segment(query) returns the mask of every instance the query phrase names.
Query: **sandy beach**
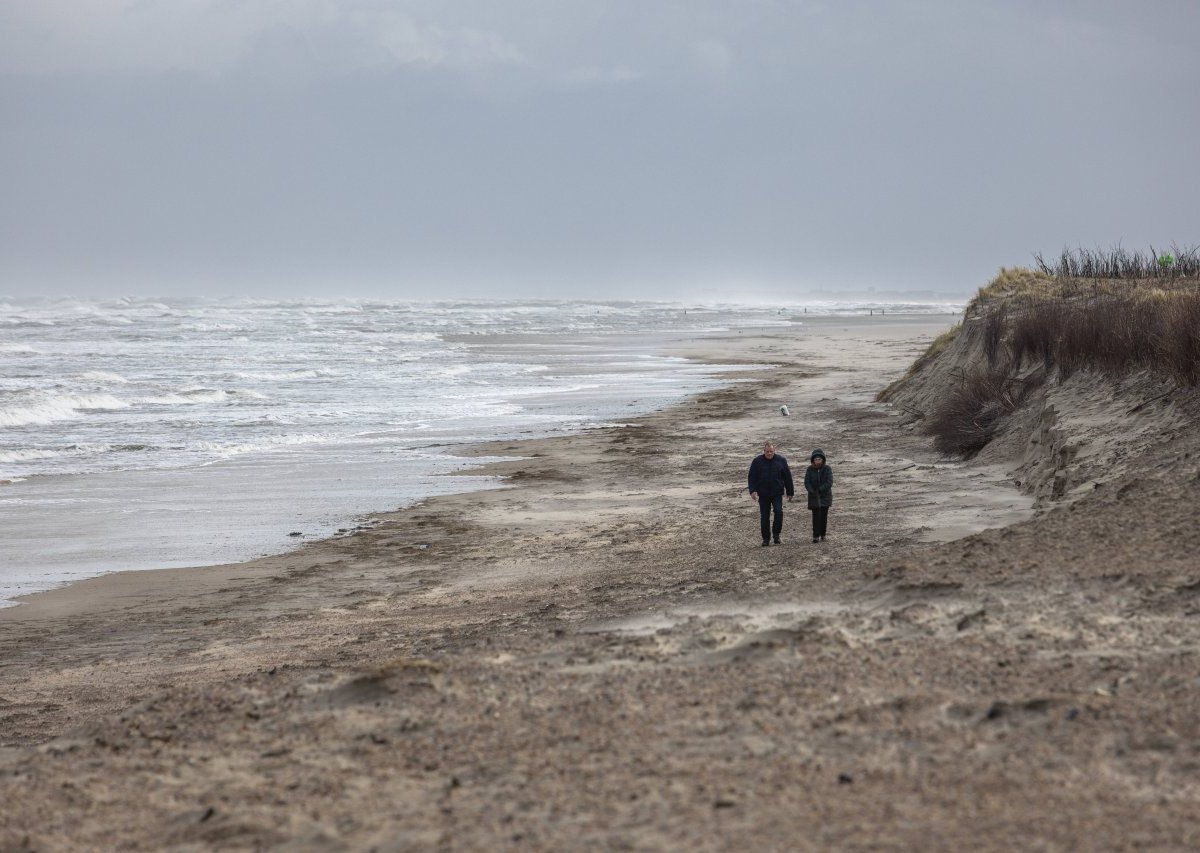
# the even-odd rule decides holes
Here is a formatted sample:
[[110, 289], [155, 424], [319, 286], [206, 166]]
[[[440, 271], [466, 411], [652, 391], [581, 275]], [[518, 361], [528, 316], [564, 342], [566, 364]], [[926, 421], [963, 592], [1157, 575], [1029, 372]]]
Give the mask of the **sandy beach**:
[[[874, 401], [958, 317], [816, 317], [801, 328], [707, 334], [676, 346], [675, 353], [714, 362], [756, 364], [730, 386], [612, 429], [474, 447], [476, 455], [518, 457], [482, 470], [508, 478], [509, 488], [438, 497], [291, 553], [224, 567], [111, 574], [31, 597], [0, 616], [0, 850], [819, 849], [1193, 849], [1200, 844], [1200, 584], [1197, 579], [1200, 436], [1188, 426], [1124, 447], [1117, 484], [1098, 474], [1059, 503], [1021, 492], [1010, 476], [1023, 450], [964, 463], [942, 459], [902, 409]], [[757, 510], [745, 493], [746, 467], [768, 437], [801, 475], [812, 447], [823, 447], [836, 475], [829, 541], [812, 545], [803, 501], [788, 505], [782, 545], [759, 547]]]

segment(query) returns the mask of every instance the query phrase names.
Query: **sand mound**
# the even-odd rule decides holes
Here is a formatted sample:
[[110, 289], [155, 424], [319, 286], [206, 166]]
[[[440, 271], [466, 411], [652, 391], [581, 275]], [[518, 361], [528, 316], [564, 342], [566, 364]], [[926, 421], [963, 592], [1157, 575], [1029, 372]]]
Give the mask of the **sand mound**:
[[[1073, 365], [1069, 371], [1047, 359], [1035, 359], [1019, 353], [1012, 316], [1040, 309], [1033, 281], [1022, 280], [1022, 287], [988, 287], [968, 306], [961, 324], [938, 339], [905, 375], [878, 396], [898, 410], [917, 428], [932, 435], [941, 450], [985, 464], [1005, 466], [1023, 489], [1037, 498], [1037, 507], [1045, 509], [1111, 483], [1126, 486], [1146, 476], [1147, 455], [1197, 431], [1197, 390], [1167, 373], [1133, 364], [1119, 371], [1097, 365]], [[1056, 304], [1064, 297], [1051, 292], [1042, 296]]]

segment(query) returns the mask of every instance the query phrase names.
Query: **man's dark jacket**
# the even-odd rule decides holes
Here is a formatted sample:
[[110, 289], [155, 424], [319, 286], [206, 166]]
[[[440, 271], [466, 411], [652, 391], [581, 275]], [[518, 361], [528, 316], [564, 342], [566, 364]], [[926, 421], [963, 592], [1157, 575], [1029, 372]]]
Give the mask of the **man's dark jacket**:
[[761, 454], [754, 459], [749, 469], [748, 478], [748, 491], [769, 498], [786, 493], [789, 497], [794, 495], [794, 487], [791, 473], [786, 460], [782, 455], [777, 453], [769, 460]]

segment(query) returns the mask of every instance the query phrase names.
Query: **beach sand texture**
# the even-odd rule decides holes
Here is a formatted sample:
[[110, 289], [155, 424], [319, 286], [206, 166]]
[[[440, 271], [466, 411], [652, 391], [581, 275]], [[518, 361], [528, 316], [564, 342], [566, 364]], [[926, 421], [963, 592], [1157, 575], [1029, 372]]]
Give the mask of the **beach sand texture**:
[[[941, 460], [901, 409], [872, 402], [948, 323], [929, 317], [814, 319], [803, 336], [782, 330], [702, 336], [678, 352], [716, 361], [779, 365], [622, 428], [475, 448], [479, 455], [524, 456], [486, 469], [510, 477], [511, 488], [434, 498], [349, 535], [241, 565], [105, 576], [36, 596], [0, 616], [0, 850], [817, 849], [1194, 849], [1200, 845], [1200, 584], [1197, 576], [1200, 445], [1193, 398], [1154, 403], [1162, 429], [1106, 433], [1103, 400], [1066, 388], [1042, 440], [1061, 449], [1074, 422], [1112, 453], [1077, 487], [1019, 493], [1004, 472], [1041, 470], [1025, 445], [966, 464]], [[770, 437], [800, 475], [813, 446], [825, 448], [836, 477], [829, 542], [812, 545], [803, 501], [788, 505], [782, 546], [759, 547], [757, 510], [744, 493], [746, 466]], [[1134, 386], [1104, 404], [1127, 412]]]

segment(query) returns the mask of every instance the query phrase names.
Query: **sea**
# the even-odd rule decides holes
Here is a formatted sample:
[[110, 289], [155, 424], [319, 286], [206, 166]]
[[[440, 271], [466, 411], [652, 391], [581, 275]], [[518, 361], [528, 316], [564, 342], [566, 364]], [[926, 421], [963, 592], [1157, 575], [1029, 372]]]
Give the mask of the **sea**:
[[12, 605], [13, 598], [112, 571], [222, 564], [289, 550], [304, 542], [349, 532], [373, 514], [401, 508], [437, 494], [500, 487], [496, 479], [469, 473], [489, 458], [464, 458], [453, 451], [479, 441], [540, 437], [616, 425], [733, 381], [746, 366], [701, 363], [668, 354], [670, 341], [736, 329], [803, 326], [806, 317], [846, 313], [949, 313], [962, 307], [946, 303], [827, 302], [761, 306], [645, 302], [467, 301], [415, 302], [348, 300], [0, 298], [0, 606]]

